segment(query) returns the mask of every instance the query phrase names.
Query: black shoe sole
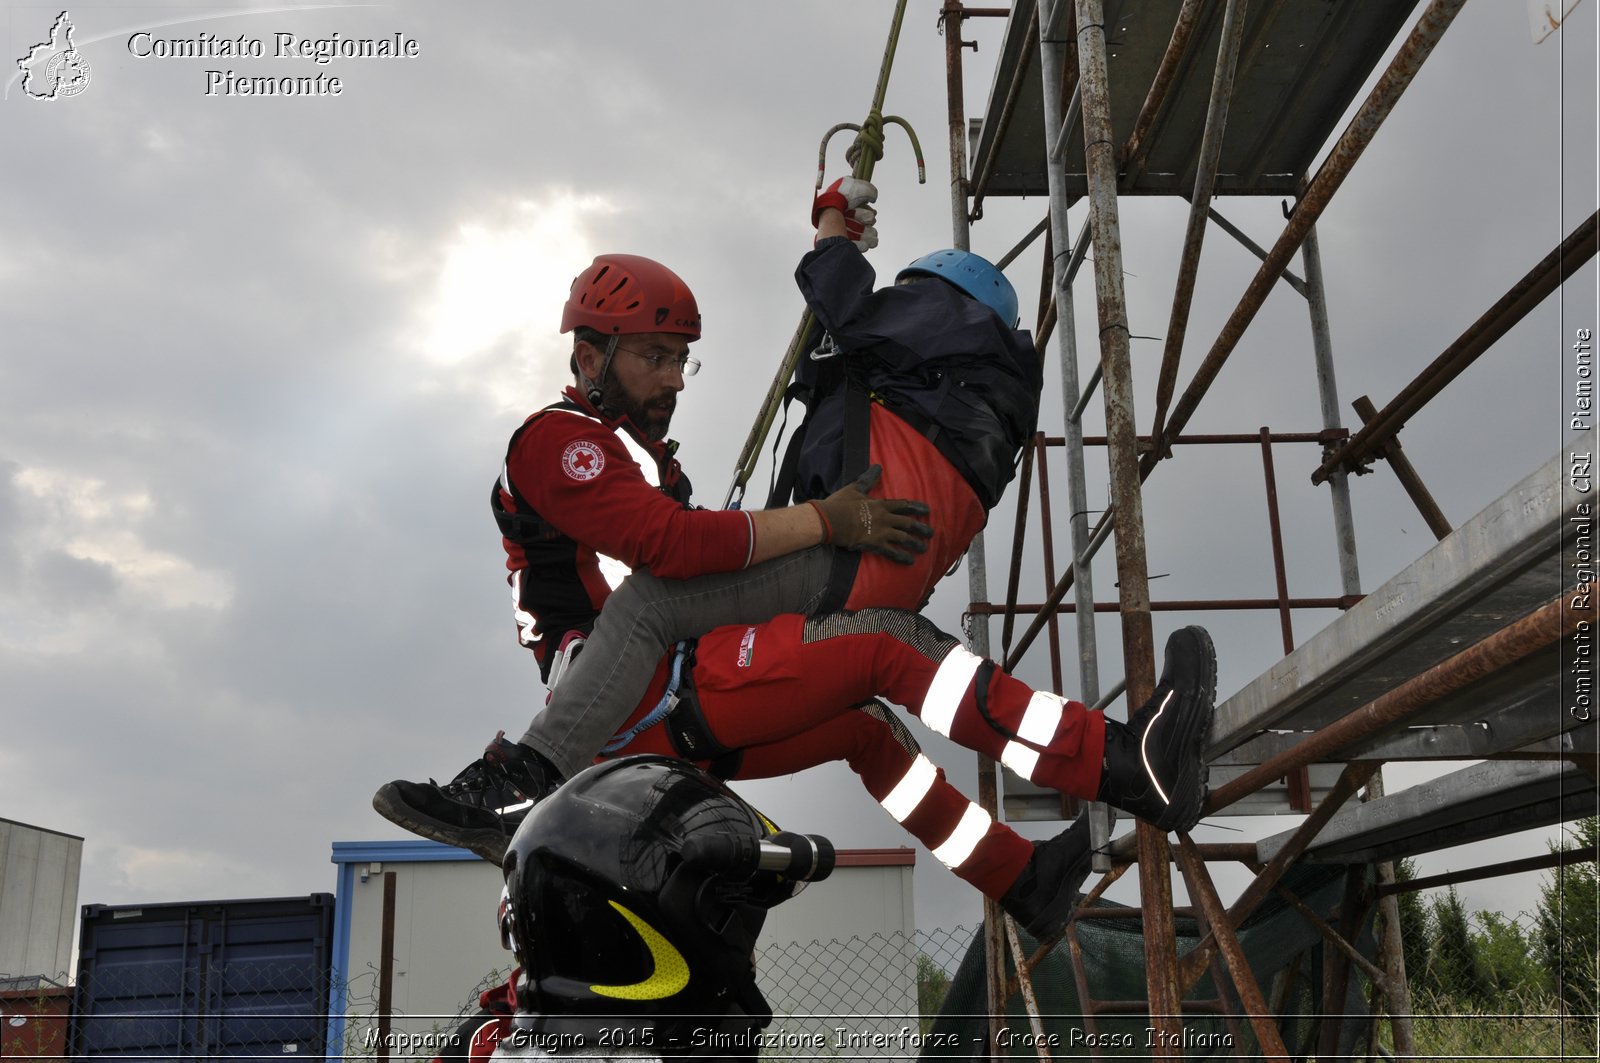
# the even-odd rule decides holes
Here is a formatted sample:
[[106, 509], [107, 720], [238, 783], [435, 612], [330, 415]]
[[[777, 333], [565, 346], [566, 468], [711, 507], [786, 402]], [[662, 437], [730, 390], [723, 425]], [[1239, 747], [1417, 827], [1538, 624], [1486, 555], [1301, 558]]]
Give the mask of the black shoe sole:
[[1194, 766], [1193, 785], [1199, 796], [1191, 813], [1171, 820], [1164, 816], [1157, 826], [1163, 829], [1187, 832], [1200, 820], [1209, 792], [1209, 766], [1203, 758], [1204, 745], [1212, 728], [1215, 715], [1215, 697], [1217, 674], [1216, 654], [1213, 641], [1205, 628], [1191, 625], [1174, 634], [1173, 638], [1187, 632], [1199, 642], [1202, 671], [1197, 687], [1191, 692], [1199, 698], [1201, 709], [1184, 721], [1184, 741], [1192, 750], [1191, 762]]
[[509, 838], [505, 831], [499, 829], [467, 828], [446, 823], [419, 812], [404, 802], [393, 783], [388, 783], [378, 789], [372, 800], [372, 806], [384, 818], [421, 837], [470, 851], [481, 858], [498, 866], [502, 865]]

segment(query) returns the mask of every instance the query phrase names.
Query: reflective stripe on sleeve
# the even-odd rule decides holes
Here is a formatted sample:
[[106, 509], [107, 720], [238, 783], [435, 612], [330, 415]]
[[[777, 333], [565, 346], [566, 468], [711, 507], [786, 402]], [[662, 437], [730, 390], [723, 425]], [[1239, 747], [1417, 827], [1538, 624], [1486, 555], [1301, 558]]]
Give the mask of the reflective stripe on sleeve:
[[646, 481], [652, 486], [659, 488], [661, 484], [660, 470], [655, 456], [630, 435], [626, 430], [619, 427], [612, 430], [639, 468]]
[[924, 698], [919, 716], [926, 725], [944, 737], [949, 737], [955, 716], [974, 674], [982, 662], [982, 658], [957, 645], [949, 653], [941, 664]]

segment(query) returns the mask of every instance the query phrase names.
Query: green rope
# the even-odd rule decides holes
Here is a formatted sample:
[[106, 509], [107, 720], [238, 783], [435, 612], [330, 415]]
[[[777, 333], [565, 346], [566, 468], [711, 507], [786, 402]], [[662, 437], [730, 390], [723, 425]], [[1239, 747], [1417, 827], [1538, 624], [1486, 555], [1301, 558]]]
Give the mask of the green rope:
[[[869, 181], [876, 164], [884, 155], [884, 124], [898, 125], [908, 134], [916, 160], [919, 183], [925, 183], [925, 165], [920, 145], [909, 123], [897, 116], [885, 116], [881, 113], [907, 1], [898, 0], [868, 116], [860, 125], [845, 123], [835, 126], [824, 135], [819, 151], [816, 189], [821, 190], [825, 174], [827, 146], [833, 135], [848, 128], [858, 134], [846, 152], [846, 161], [852, 165], [852, 176]], [[724, 509], [742, 503], [745, 490], [759, 461], [760, 453], [782, 406], [783, 397], [798, 365], [805, 339], [813, 326], [813, 316], [808, 309], [802, 317], [737, 460], [734, 479], [724, 500]]]

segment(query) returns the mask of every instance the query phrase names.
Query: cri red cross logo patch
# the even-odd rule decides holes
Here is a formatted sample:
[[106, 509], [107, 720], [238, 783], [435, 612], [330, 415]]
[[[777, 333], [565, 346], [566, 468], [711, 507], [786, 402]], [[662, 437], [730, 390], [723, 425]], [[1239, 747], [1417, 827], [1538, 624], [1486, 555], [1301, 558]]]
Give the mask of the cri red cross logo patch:
[[595, 443], [585, 440], [580, 440], [569, 445], [563, 454], [562, 465], [564, 472], [574, 480], [583, 481], [591, 480], [600, 474], [605, 464], [604, 452]]

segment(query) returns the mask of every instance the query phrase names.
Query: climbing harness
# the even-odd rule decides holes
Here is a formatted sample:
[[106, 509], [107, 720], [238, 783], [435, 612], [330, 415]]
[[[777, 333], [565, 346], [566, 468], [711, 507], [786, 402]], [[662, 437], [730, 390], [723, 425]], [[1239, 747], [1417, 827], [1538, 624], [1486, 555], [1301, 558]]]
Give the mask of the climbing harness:
[[634, 738], [666, 717], [678, 703], [685, 663], [690, 654], [691, 640], [676, 643], [668, 684], [656, 706], [632, 727], [613, 736], [612, 740], [600, 749], [601, 755], [610, 756], [625, 748]]

